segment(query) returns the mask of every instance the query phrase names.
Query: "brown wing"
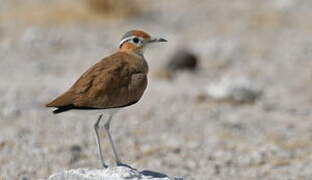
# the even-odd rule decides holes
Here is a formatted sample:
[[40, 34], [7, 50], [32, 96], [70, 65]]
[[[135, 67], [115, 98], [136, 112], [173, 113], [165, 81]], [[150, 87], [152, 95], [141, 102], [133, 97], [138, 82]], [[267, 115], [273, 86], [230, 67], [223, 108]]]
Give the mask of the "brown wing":
[[147, 67], [142, 67], [143, 64], [136, 60], [138, 58], [124, 53], [117, 53], [104, 59], [90, 68], [90, 69], [83, 74], [68, 91], [47, 105], [47, 107], [58, 107], [71, 106], [85, 108], [109, 108], [125, 106], [125, 105], [137, 102], [143, 94], [147, 84], [146, 70], [143, 70]]

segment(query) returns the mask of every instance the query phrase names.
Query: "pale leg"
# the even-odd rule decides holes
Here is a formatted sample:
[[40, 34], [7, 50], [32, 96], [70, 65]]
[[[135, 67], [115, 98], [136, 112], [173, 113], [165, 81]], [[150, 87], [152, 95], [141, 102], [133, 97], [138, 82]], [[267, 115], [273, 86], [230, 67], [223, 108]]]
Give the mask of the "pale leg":
[[109, 139], [110, 143], [112, 147], [115, 158], [115, 161], [117, 165], [122, 165], [122, 164], [118, 156], [113, 140], [110, 133], [110, 125], [113, 115], [109, 115], [109, 117], [107, 121], [104, 126]]
[[101, 163], [104, 168], [107, 168], [107, 166], [104, 161], [102, 153], [101, 144], [100, 140], [99, 131], [100, 127], [99, 124], [103, 115], [101, 114], [98, 118], [98, 119], [94, 125], [94, 127], [96, 135], [96, 141], [98, 149], [98, 153], [100, 157]]

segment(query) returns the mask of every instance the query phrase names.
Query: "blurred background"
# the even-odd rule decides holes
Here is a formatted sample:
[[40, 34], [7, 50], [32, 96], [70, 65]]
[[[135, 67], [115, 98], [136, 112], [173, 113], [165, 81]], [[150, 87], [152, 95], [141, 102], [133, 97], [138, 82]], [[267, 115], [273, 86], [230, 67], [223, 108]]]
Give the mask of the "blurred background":
[[[97, 117], [93, 115], [85, 116], [71, 112], [58, 115], [51, 114], [52, 109], [44, 109], [44, 104], [69, 88], [76, 79], [89, 67], [104, 57], [116, 51], [120, 39], [125, 32], [134, 29], [142, 29], [153, 35], [166, 38], [168, 43], [155, 45], [146, 51], [145, 56], [150, 66], [149, 85], [141, 101], [117, 114], [112, 124], [112, 132], [120, 155], [123, 162], [142, 170], [147, 169], [193, 180], [222, 179], [312, 179], [312, 43], [312, 0], [237, 0], [233, 1], [221, 0], [159, 0], [155, 1], [139, 0], [0, 0], [0, 179], [30, 179], [47, 178], [50, 174], [66, 169], [86, 167], [99, 168], [99, 164], [93, 130], [93, 125]], [[113, 158], [107, 139], [103, 138], [105, 160], [111, 163]]]

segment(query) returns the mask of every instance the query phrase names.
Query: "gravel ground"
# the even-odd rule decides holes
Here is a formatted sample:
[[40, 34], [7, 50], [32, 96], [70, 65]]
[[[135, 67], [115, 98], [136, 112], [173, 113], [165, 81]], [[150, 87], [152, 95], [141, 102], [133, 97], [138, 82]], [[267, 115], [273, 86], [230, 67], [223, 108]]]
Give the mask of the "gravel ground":
[[[93, 124], [98, 116], [71, 112], [54, 116], [49, 109], [44, 108], [44, 104], [67, 89], [80, 74], [103, 57], [115, 51], [122, 34], [131, 29], [143, 29], [152, 34], [166, 38], [170, 42], [152, 47], [144, 54], [150, 65], [149, 86], [141, 101], [117, 114], [112, 124], [112, 132], [122, 160], [141, 170], [147, 169], [164, 173], [174, 177], [181, 177], [192, 180], [223, 179], [275, 179], [312, 179], [312, 45], [311, 0], [305, 0], [237, 1], [215, 0], [179, 0], [147, 2], [141, 0], [140, 14], [128, 18], [98, 17], [91, 21], [94, 16], [84, 18], [78, 17], [62, 22], [62, 18], [56, 20], [45, 14], [33, 20], [38, 7], [30, 5], [16, 0], [0, 0], [0, 94], [0, 179], [32, 179], [47, 178], [50, 174], [66, 169], [87, 167], [92, 168], [99, 167], [93, 130]], [[224, 81], [231, 82], [241, 78], [246, 79], [254, 87], [261, 91], [261, 95], [251, 103], [238, 103], [232, 100], [221, 101], [207, 95], [207, 88]], [[199, 56], [200, 66], [196, 73], [178, 72], [171, 80], [160, 75], [172, 54], [180, 48], [187, 48]], [[103, 141], [106, 161], [112, 162], [112, 153], [107, 141]], [[63, 6], [73, 4], [73, 0], [68, 0]], [[54, 6], [41, 6], [50, 9]]]

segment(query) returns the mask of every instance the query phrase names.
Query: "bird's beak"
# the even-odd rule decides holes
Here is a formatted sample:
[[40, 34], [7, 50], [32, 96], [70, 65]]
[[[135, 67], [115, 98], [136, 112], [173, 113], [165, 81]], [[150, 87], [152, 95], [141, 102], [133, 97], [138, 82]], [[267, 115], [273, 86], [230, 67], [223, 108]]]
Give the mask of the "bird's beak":
[[148, 42], [148, 43], [161, 42], [169, 42], [165, 39], [161, 38], [151, 38]]

